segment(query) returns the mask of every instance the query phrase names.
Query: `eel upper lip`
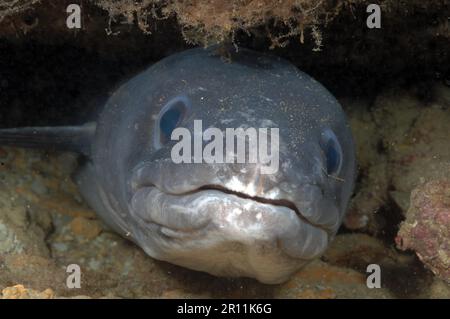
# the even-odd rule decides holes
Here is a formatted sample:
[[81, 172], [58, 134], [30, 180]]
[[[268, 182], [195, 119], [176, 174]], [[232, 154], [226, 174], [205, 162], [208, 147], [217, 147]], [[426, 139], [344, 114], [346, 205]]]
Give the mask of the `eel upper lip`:
[[225, 194], [234, 195], [241, 198], [251, 200], [263, 204], [267, 204], [275, 206], [279, 206], [288, 208], [294, 211], [298, 215], [302, 217], [300, 212], [295, 203], [289, 200], [283, 199], [272, 199], [259, 196], [252, 196], [248, 194], [241, 192], [231, 190], [223, 186], [214, 184], [210, 184], [206, 185], [190, 190], [182, 192], [171, 192], [167, 193], [166, 191], [162, 190], [154, 184], [144, 184], [134, 187], [134, 191], [142, 187], [154, 187], [160, 190], [161, 192], [172, 195], [179, 196], [187, 195], [196, 193], [200, 191], [206, 191], [211, 190], [218, 191]]

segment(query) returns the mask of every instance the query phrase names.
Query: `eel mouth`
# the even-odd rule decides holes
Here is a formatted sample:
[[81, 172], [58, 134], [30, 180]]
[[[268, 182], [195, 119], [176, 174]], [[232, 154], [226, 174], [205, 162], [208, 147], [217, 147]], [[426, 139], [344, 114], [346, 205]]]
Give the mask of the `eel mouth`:
[[153, 184], [149, 184], [144, 186], [152, 188], [163, 194], [177, 198], [188, 197], [194, 195], [199, 195], [205, 192], [218, 192], [224, 195], [227, 195], [251, 202], [255, 204], [268, 205], [274, 208], [287, 209], [293, 212], [299, 220], [312, 226], [328, 232], [330, 231], [325, 226], [311, 220], [303, 214], [294, 201], [282, 198], [279, 199], [275, 198], [269, 198], [261, 196], [255, 196], [244, 192], [232, 190], [224, 186], [215, 184], [208, 184], [188, 191], [176, 193], [168, 193], [162, 190], [157, 186]]
[[328, 229], [322, 225], [314, 222], [305, 217], [297, 206], [293, 201], [286, 199], [273, 199], [260, 196], [253, 196], [242, 192], [236, 191], [231, 190], [223, 186], [211, 184], [200, 187], [193, 191], [188, 193], [194, 193], [202, 191], [207, 191], [209, 190], [214, 191], [218, 191], [225, 194], [233, 195], [242, 199], [249, 200], [259, 204], [263, 204], [270, 205], [275, 207], [286, 208], [294, 212], [300, 220], [313, 226], [328, 232]]
[[329, 234], [323, 227], [318, 227], [306, 219], [297, 207], [294, 202], [284, 199], [270, 199], [231, 190], [226, 187], [208, 184], [187, 192], [172, 194], [164, 192], [155, 186], [147, 186], [137, 191], [132, 200], [133, 213], [142, 220], [157, 227], [158, 234], [162, 236], [159, 245], [167, 250], [176, 242], [180, 254], [190, 251], [207, 251], [212, 247], [230, 247], [237, 243], [245, 248], [242, 253], [258, 254], [261, 249], [275, 256], [285, 255], [296, 260], [300, 259], [304, 260], [313, 258], [323, 252], [328, 244]]
[[211, 190], [218, 191], [225, 194], [237, 196], [237, 197], [253, 201], [257, 203], [288, 208], [296, 213], [296, 215], [302, 219], [306, 220], [302, 215], [297, 207], [294, 202], [286, 199], [272, 199], [259, 196], [253, 196], [242, 192], [236, 191], [231, 190], [223, 186], [211, 184], [212, 185], [206, 185], [199, 188], [192, 192], [204, 191], [207, 190]]

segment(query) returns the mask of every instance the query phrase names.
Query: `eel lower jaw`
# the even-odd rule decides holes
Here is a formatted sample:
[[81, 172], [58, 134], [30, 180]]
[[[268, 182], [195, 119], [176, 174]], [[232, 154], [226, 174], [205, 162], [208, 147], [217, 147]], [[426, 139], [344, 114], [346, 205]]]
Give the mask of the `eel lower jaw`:
[[313, 259], [322, 254], [329, 242], [329, 234], [324, 230], [313, 225], [300, 215], [293, 203], [285, 200], [275, 200], [251, 196], [212, 185], [207, 185], [192, 191], [181, 194], [166, 193], [153, 186], [137, 190], [131, 203], [132, 210], [136, 223], [135, 233], [139, 235], [138, 241], [141, 247], [147, 247], [148, 255], [194, 269], [207, 270], [199, 268], [198, 262], [214, 265], [228, 265], [236, 257], [242, 265], [236, 267], [245, 270], [247, 261], [251, 263], [253, 268], [258, 268], [260, 263], [270, 260], [268, 264], [277, 269], [280, 257], [285, 261], [280, 264], [295, 266], [299, 262]]

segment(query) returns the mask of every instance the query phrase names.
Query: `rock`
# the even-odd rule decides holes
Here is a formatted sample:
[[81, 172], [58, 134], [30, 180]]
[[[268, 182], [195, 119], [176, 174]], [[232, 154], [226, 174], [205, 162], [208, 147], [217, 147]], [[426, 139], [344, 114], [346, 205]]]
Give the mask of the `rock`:
[[397, 246], [403, 250], [411, 249], [415, 251], [420, 260], [438, 277], [450, 283], [450, 180], [439, 180], [430, 182], [418, 187], [412, 192], [410, 208], [407, 213], [406, 221], [402, 223], [396, 239]]
[[428, 103], [423, 102], [409, 92], [393, 89], [377, 97], [371, 112], [365, 112], [350, 103], [348, 107], [358, 153], [359, 174], [355, 195], [352, 199], [343, 225], [352, 230], [360, 230], [373, 234], [385, 233], [387, 228], [391, 228], [386, 232], [391, 233], [397, 232], [393, 224], [401, 220], [408, 209], [409, 203], [409, 195], [415, 187], [427, 181], [439, 179], [443, 174], [450, 175], [450, 149], [448, 145], [448, 136], [450, 136], [450, 113], [446, 109], [450, 89], [441, 85], [436, 85], [435, 99]]
[[446, 109], [450, 108], [450, 87], [443, 84], [437, 84], [434, 88], [433, 92], [438, 105], [441, 105], [443, 109], [444, 108]]
[[8, 156], [8, 152], [4, 149], [6, 148], [0, 147], [0, 161], [4, 162], [3, 163], [3, 165]]
[[85, 218], [81, 217], [75, 217], [70, 224], [70, 226], [72, 230], [75, 234], [83, 237], [87, 239], [92, 239], [98, 236], [102, 230], [102, 229], [99, 222], [98, 221]]
[[441, 280], [437, 278], [436, 277], [432, 284], [429, 288], [427, 292], [426, 298], [437, 299], [450, 299], [450, 285]]
[[395, 253], [379, 240], [366, 234], [343, 234], [336, 237], [321, 259], [333, 265], [355, 269], [365, 273], [366, 269], [369, 264], [382, 264], [388, 261], [396, 258]]
[[393, 296], [385, 289], [369, 289], [366, 284], [366, 276], [354, 270], [335, 266], [332, 266], [318, 260], [309, 263], [290, 280], [286, 283], [279, 286], [274, 295], [275, 298], [319, 298], [323, 299], [336, 298], [390, 298]]
[[53, 282], [53, 284], [65, 284], [65, 278], [66, 276], [65, 271], [57, 267], [51, 259], [40, 256], [25, 254], [17, 254], [15, 255], [7, 255], [4, 259], [4, 264], [11, 276], [15, 279], [18, 279], [13, 281], [20, 282], [18, 281], [36, 283], [46, 281]]
[[168, 290], [163, 292], [159, 298], [164, 299], [210, 299], [211, 297], [208, 293], [202, 294], [194, 294], [190, 292], [180, 289], [171, 289], [173, 290]]
[[[76, 295], [78, 296], [68, 297], [61, 297], [63, 296], [59, 297], [55, 297], [55, 299], [92, 299], [92, 297], [84, 295]], [[107, 299], [113, 299], [111, 298], [104, 298]]]
[[[437, 180], [444, 176], [450, 177], [450, 151], [448, 140], [450, 133], [450, 112], [439, 107], [432, 107], [439, 101], [436, 101], [430, 107], [411, 98], [406, 101], [399, 99], [397, 104], [384, 103], [376, 113], [376, 118], [380, 125], [380, 131], [383, 136], [383, 144], [389, 158], [389, 174], [391, 186], [391, 190], [396, 191], [394, 200], [398, 201], [400, 193], [404, 198], [416, 187], [428, 181]], [[404, 206], [404, 201], [399, 200], [400, 207]], [[407, 101], [410, 105], [403, 105]]]
[[405, 212], [407, 211], [409, 207], [410, 197], [409, 193], [397, 191], [391, 191], [390, 190], [389, 195], [403, 212]]
[[377, 218], [376, 213], [387, 203], [387, 192], [389, 184], [388, 175], [388, 167], [384, 158], [380, 157], [380, 163], [374, 164], [366, 168], [364, 172], [361, 171], [362, 177], [356, 194], [351, 200], [347, 214], [344, 220], [344, 224], [348, 229], [355, 230], [359, 230], [363, 229], [371, 233], [376, 233], [379, 228], [376, 219]]
[[[28, 216], [22, 208], [15, 209], [13, 205], [11, 209], [4, 207], [0, 209], [0, 255], [13, 254], [20, 254], [25, 253], [42, 256], [48, 256], [49, 254], [48, 246], [45, 242], [46, 232], [34, 222], [28, 222]], [[13, 216], [11, 219], [9, 215]]]
[[42, 196], [48, 194], [48, 190], [46, 186], [44, 184], [41, 179], [35, 179], [31, 184], [31, 190], [38, 195]]
[[369, 107], [368, 102], [362, 101], [353, 102], [351, 101], [343, 101], [344, 107], [350, 118], [350, 122], [355, 141], [358, 167], [358, 181], [356, 194], [352, 199], [346, 216], [344, 220], [344, 224], [348, 229], [357, 230], [363, 229], [373, 232], [376, 227], [375, 218], [376, 211], [386, 203], [388, 186], [387, 157], [378, 150], [381, 140], [381, 135], [371, 113], [366, 111]]
[[25, 228], [29, 225], [28, 214], [26, 207], [23, 205], [19, 205], [21, 206], [13, 206], [8, 209], [7, 214], [8, 217], [11, 222], [16, 226]]
[[52, 289], [48, 288], [41, 292], [32, 289], [28, 289], [21, 285], [15, 285], [15, 286], [4, 288], [2, 291], [2, 299], [54, 299], [55, 295]]
[[15, 254], [19, 254], [23, 252], [24, 250], [24, 244], [19, 241], [15, 232], [4, 223], [3, 224], [0, 219], [0, 255], [3, 255], [11, 253]]

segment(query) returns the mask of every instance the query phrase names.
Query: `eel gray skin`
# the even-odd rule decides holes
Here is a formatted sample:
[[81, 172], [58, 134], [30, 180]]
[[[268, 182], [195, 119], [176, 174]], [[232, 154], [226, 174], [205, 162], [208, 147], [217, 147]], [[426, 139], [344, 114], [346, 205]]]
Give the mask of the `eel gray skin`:
[[[319, 83], [283, 59], [244, 49], [231, 53], [230, 60], [222, 58], [215, 48], [196, 48], [169, 56], [123, 84], [108, 100], [96, 123], [80, 127], [37, 127], [0, 130], [0, 144], [77, 151], [84, 154], [88, 159], [74, 177], [85, 200], [110, 227], [139, 246], [151, 257], [218, 276], [255, 278], [261, 282], [272, 284], [284, 282], [305, 264], [323, 253], [335, 235], [343, 219], [353, 189], [355, 177], [355, 150], [350, 128], [343, 110], [335, 98]], [[193, 120], [203, 120], [203, 128], [214, 127], [223, 130], [228, 127], [279, 128], [279, 170], [273, 174], [262, 175], [258, 169], [260, 163], [206, 164], [173, 163], [170, 152], [176, 142], [166, 136], [169, 132], [162, 122], [167, 110], [176, 110], [175, 125], [193, 131]]]

